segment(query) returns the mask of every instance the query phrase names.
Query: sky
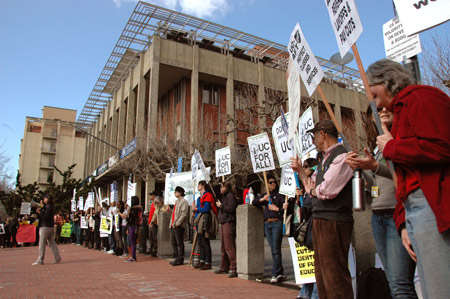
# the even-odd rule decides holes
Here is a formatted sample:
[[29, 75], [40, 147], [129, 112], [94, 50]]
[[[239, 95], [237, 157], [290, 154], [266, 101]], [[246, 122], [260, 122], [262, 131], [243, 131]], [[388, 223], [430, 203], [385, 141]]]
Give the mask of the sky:
[[[0, 141], [1, 151], [11, 158], [9, 169], [14, 177], [19, 165], [20, 144], [23, 137], [26, 116], [42, 117], [42, 106], [51, 106], [77, 110], [78, 115], [81, 111], [104, 66], [134, 9], [138, 1], [130, 0], [0, 0]], [[283, 44], [287, 45], [291, 32], [298, 21], [303, 33], [315, 55], [327, 59], [339, 51], [324, 1], [314, 0], [159, 0], [147, 2], [173, 9]], [[382, 25], [394, 17], [392, 0], [355, 0], [364, 31], [358, 40], [357, 45], [364, 67], [377, 60], [385, 57]], [[446, 36], [450, 35], [450, 21], [420, 34], [422, 47], [430, 42], [432, 35]], [[353, 61], [349, 66], [356, 69], [357, 65]]]

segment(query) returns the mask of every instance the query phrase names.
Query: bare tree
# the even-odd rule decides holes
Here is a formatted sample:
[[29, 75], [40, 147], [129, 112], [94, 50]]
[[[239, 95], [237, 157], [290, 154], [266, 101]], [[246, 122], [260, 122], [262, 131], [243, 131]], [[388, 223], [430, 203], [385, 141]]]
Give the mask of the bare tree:
[[422, 68], [422, 79], [425, 84], [434, 86], [440, 89], [449, 95], [450, 95], [450, 38], [447, 36], [443, 36], [433, 35], [430, 43], [425, 44], [422, 54], [423, 59]]
[[0, 190], [2, 190], [6, 192], [12, 190], [12, 186], [11, 179], [13, 178], [10, 171], [9, 165], [10, 161], [10, 157], [8, 156], [3, 148], [4, 143], [0, 145]]

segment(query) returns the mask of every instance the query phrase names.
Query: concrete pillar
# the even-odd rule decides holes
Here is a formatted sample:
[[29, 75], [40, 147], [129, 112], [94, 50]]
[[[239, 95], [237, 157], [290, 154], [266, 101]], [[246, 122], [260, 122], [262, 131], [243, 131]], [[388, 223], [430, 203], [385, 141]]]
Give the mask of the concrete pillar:
[[159, 80], [160, 58], [161, 38], [155, 35], [153, 38], [152, 48], [151, 67], [150, 71], [149, 102], [148, 134], [149, 140], [154, 140], [156, 139], [158, 115], [157, 111], [158, 107], [158, 94]]
[[[258, 92], [257, 96], [258, 106], [262, 108], [259, 109], [264, 109], [265, 105], [265, 88], [264, 69], [264, 65], [259, 60], [258, 62]], [[266, 125], [266, 116], [262, 116], [258, 119], [258, 123], [260, 127], [265, 127]], [[260, 115], [264, 115], [263, 113]]]
[[158, 247], [157, 252], [158, 256], [163, 257], [169, 257], [173, 256], [173, 250], [171, 245], [170, 236], [170, 231], [169, 229], [171, 213], [166, 211], [161, 211], [158, 216]]
[[199, 82], [199, 46], [194, 44], [193, 49], [192, 65], [191, 82], [191, 87], [190, 120], [190, 137], [191, 151], [193, 152], [197, 143], [198, 145], [198, 131], [199, 127], [198, 123], [199, 109], [199, 102], [198, 98], [199, 94], [198, 92]]
[[[125, 144], [127, 144], [133, 140], [135, 136], [134, 135], [134, 125], [136, 118], [135, 112], [136, 100], [136, 95], [133, 88], [133, 81], [134, 71], [132, 70], [131, 69], [129, 78], [126, 80], [129, 80], [128, 100], [127, 105], [128, 105], [127, 109], [126, 122], [126, 131]], [[124, 87], [127, 85], [123, 84], [122, 86]]]
[[[226, 93], [226, 115], [234, 119], [235, 117], [235, 113], [234, 90], [234, 77], [233, 58], [233, 54], [228, 54], [227, 59], [227, 70]], [[227, 144], [230, 148], [231, 152], [234, 152], [235, 148], [236, 133], [234, 132], [227, 135]], [[227, 124], [227, 131], [232, 131], [232, 124]]]
[[117, 140], [117, 147], [121, 149], [122, 148], [124, 147], [125, 143], [125, 133], [124, 135], [126, 124], [126, 112], [127, 104], [125, 103], [125, 99], [123, 96], [123, 88], [120, 89], [121, 93], [120, 96], [118, 92], [114, 93], [118, 96], [119, 106], [119, 117], [118, 121]]
[[265, 260], [264, 255], [264, 219], [262, 209], [249, 205], [239, 205], [236, 212], [237, 222], [236, 250], [237, 254], [237, 265], [238, 277], [250, 280], [254, 280], [263, 276], [264, 272], [264, 264]]
[[148, 87], [146, 85], [146, 80], [145, 80], [143, 72], [145, 63], [144, 64], [144, 59], [145, 55], [143, 55], [142, 54], [140, 63], [141, 69], [140, 73], [138, 89], [136, 105], [137, 105], [136, 114], [137, 112], [136, 119], [136, 136], [138, 139], [138, 141], [143, 139], [145, 133], [144, 129], [145, 113], [145, 92]]

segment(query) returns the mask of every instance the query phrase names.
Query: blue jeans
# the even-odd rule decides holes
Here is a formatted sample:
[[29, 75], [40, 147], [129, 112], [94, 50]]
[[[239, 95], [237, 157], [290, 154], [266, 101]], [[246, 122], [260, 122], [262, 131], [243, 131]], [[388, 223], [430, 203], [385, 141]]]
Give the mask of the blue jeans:
[[116, 248], [115, 238], [114, 236], [115, 228], [114, 225], [111, 232], [112, 233], [108, 235], [108, 238], [110, 250], [115, 250]]
[[397, 231], [394, 220], [392, 215], [378, 215], [372, 214], [372, 231], [377, 251], [384, 268], [393, 298], [417, 298], [414, 285], [414, 281], [415, 263], [409, 255], [403, 245], [400, 237]]
[[410, 240], [418, 261], [417, 265], [422, 293], [423, 299], [434, 298], [448, 298], [450, 291], [450, 285], [449, 281], [450, 273], [450, 229], [441, 234], [437, 229], [436, 218], [427, 201], [421, 189], [419, 188], [410, 194], [404, 204], [406, 219], [406, 227]]
[[299, 293], [299, 296], [303, 298], [318, 299], [319, 299], [316, 283], [309, 283], [303, 285]]
[[81, 244], [81, 230], [79, 225], [75, 224], [74, 225], [74, 233], [76, 237], [76, 244]]
[[283, 224], [281, 220], [274, 222], [269, 222], [265, 223], [265, 234], [271, 250], [272, 257], [273, 263], [272, 272], [272, 276], [284, 275], [284, 271], [282, 265], [282, 255], [281, 250], [282, 236], [282, 232]]

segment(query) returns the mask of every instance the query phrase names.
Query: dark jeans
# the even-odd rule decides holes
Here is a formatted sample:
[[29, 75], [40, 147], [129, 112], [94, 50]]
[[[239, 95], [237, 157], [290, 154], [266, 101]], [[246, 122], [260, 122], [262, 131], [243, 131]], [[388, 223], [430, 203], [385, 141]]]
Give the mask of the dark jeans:
[[137, 233], [137, 229], [138, 229], [137, 225], [133, 225], [135, 226], [129, 226], [128, 229], [128, 236], [129, 242], [131, 246], [131, 254], [132, 258], [136, 260], [136, 247]]
[[283, 224], [281, 220], [273, 222], [265, 222], [265, 234], [271, 250], [272, 258], [273, 262], [272, 271], [271, 275], [273, 276], [284, 275], [284, 270], [282, 264], [282, 255], [281, 251], [282, 235]]
[[178, 227], [171, 229], [171, 231], [172, 236], [171, 241], [174, 252], [176, 252], [176, 257], [175, 261], [179, 263], [183, 263], [184, 261], [184, 255], [185, 251], [184, 244], [184, 233], [185, 229], [182, 227]]
[[130, 245], [128, 238], [127, 231], [127, 226], [125, 225], [126, 226], [122, 226], [122, 236], [124, 244], [124, 249], [126, 254], [129, 254], [128, 249], [128, 248]]
[[150, 245], [149, 252], [153, 254], [156, 254], [157, 252], [157, 239], [158, 229], [158, 225], [154, 224], [151, 226], [149, 226], [149, 237]]
[[202, 234], [198, 233], [198, 239], [200, 247], [200, 262], [204, 262], [207, 264], [211, 264], [211, 250], [210, 239], [205, 237], [204, 234]]
[[332, 298], [353, 298], [353, 293], [351, 277], [348, 265], [348, 256], [353, 226], [354, 223], [331, 220], [313, 218], [313, 239], [316, 281], [319, 298], [323, 299]]
[[113, 226], [111, 233], [112, 234], [109, 234], [108, 238], [109, 246], [111, 250], [115, 250], [116, 248], [116, 246], [114, 234], [115, 230], [115, 226]]
[[81, 229], [79, 225], [75, 224], [73, 226], [75, 235], [76, 237], [76, 244], [81, 244]]
[[220, 269], [227, 272], [230, 270], [233, 272], [236, 272], [236, 245], [235, 241], [236, 235], [236, 222], [227, 222], [222, 224], [220, 228], [221, 248], [221, 264]]
[[95, 249], [100, 248], [101, 244], [100, 243], [100, 230], [99, 232], [100, 226], [95, 226], [94, 229], [94, 235]]
[[94, 246], [94, 233], [92, 228], [90, 226], [87, 231], [88, 241], [88, 243], [89, 247], [93, 248]]
[[11, 232], [12, 242], [10, 243], [10, 247], [14, 247], [14, 246], [18, 247], [18, 244], [16, 239], [17, 231], [13, 232]]
[[56, 226], [55, 233], [55, 240], [57, 244], [59, 244], [61, 240], [61, 226]]

